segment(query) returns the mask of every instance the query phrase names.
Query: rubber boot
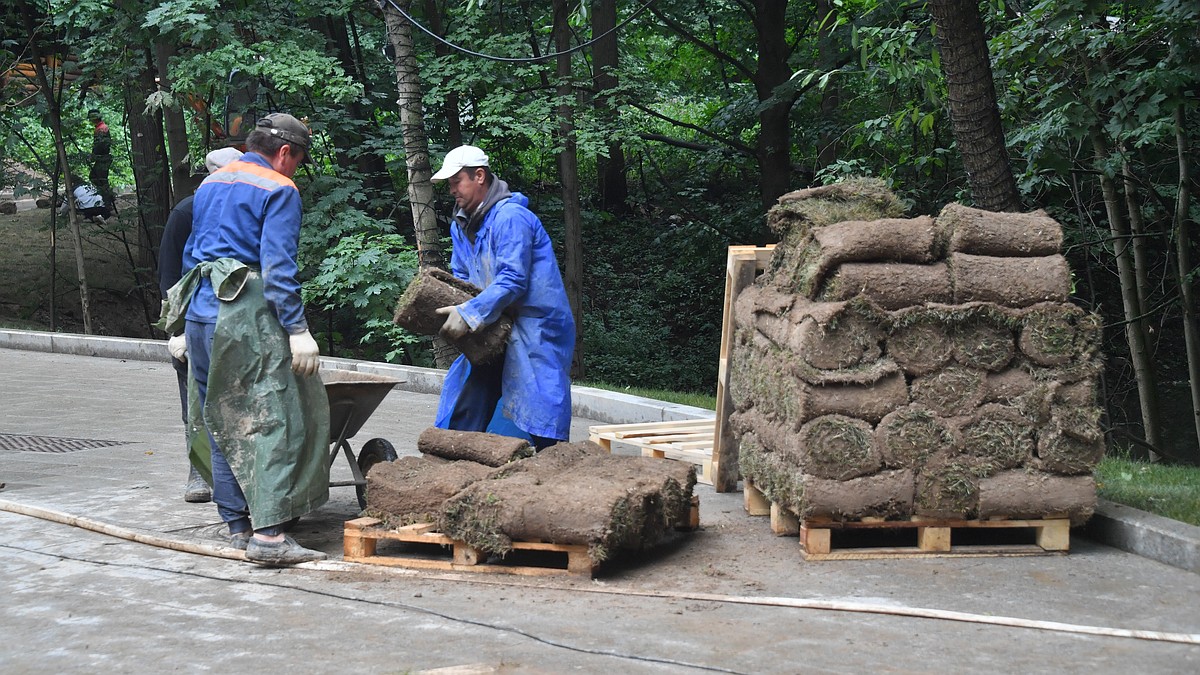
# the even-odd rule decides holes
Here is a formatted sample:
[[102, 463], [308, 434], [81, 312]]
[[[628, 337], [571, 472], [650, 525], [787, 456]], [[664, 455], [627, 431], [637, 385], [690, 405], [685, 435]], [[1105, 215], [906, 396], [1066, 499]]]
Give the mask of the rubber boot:
[[198, 472], [195, 467], [191, 467], [184, 494], [184, 501], [191, 503], [206, 503], [211, 501], [212, 497], [212, 493], [209, 486]]

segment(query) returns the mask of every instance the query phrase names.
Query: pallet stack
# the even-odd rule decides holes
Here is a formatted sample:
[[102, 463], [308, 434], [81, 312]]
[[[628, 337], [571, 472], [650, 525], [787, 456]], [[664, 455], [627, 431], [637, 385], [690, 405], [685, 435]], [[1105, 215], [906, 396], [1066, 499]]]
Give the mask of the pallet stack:
[[[938, 217], [898, 218], [882, 208], [883, 217], [849, 220], [840, 217], [863, 190], [832, 187], [788, 195], [769, 219], [781, 238], [765, 273], [736, 299], [728, 387], [736, 409], [728, 421], [738, 441], [741, 473], [774, 504], [799, 518], [834, 521], [1064, 517], [1077, 524], [1091, 516], [1096, 499], [1092, 470], [1104, 451], [1097, 401], [1099, 318], [1069, 303], [1070, 273], [1061, 248], [1061, 227], [1045, 213], [997, 214], [951, 203]], [[872, 204], [887, 203], [875, 191]]]

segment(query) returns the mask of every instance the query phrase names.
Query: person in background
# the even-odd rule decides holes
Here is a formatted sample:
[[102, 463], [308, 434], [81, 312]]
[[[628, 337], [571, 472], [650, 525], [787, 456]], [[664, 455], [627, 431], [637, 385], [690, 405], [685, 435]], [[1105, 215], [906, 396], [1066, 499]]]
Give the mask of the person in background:
[[105, 203], [115, 211], [116, 207], [115, 198], [109, 183], [109, 176], [112, 163], [111, 146], [111, 135], [108, 125], [104, 122], [98, 109], [92, 108], [88, 113], [88, 119], [93, 125], [93, 139], [90, 158], [91, 168], [89, 175], [89, 180], [96, 188], [103, 198]]
[[[182, 278], [182, 262], [184, 247], [192, 231], [193, 205], [194, 195], [189, 195], [178, 202], [169, 214], [160, 243], [159, 258], [159, 286], [162, 297], [166, 297], [170, 288]], [[188, 370], [186, 346], [186, 339], [182, 333], [168, 338], [168, 348], [172, 357], [172, 365], [176, 371], [184, 426], [188, 430]], [[190, 468], [189, 475], [184, 491], [184, 501], [192, 503], [206, 503], [211, 501], [211, 487], [194, 462], [189, 462]], [[205, 158], [205, 167], [210, 174], [241, 157], [243, 152], [231, 147], [210, 151]], [[188, 442], [185, 447], [191, 448], [191, 434], [185, 432]]]
[[485, 431], [502, 396], [504, 416], [529, 436], [538, 450], [568, 439], [571, 419], [570, 367], [575, 343], [575, 325], [551, 241], [539, 219], [528, 207], [528, 197], [510, 192], [507, 183], [491, 172], [488, 156], [476, 146], [461, 146], [449, 152], [432, 181], [446, 181], [458, 207], [453, 215], [451, 272], [482, 289], [481, 294], [462, 304], [436, 310], [446, 318], [441, 332], [453, 340], [495, 322], [504, 313], [514, 322], [504, 358], [476, 367], [460, 355], [447, 371], [434, 426], [463, 431]]
[[202, 421], [193, 414], [191, 428], [206, 427], [211, 448], [213, 498], [223, 521], [228, 525], [232, 547], [244, 549], [247, 561], [280, 566], [324, 559], [325, 553], [305, 548], [283, 532], [294, 520], [327, 502], [329, 494], [329, 403], [319, 374], [319, 349], [307, 326], [298, 278], [297, 254], [301, 224], [301, 197], [291, 178], [310, 152], [311, 134], [307, 126], [291, 115], [275, 112], [260, 119], [246, 140], [246, 154], [205, 178], [193, 199], [193, 230], [183, 253], [183, 277], [168, 293], [159, 327], [174, 335], [183, 325], [197, 409], [202, 410]]
[[[85, 181], [79, 175], [71, 174], [71, 182], [73, 186], [72, 193], [76, 209], [83, 217], [103, 224], [106, 219], [112, 215], [108, 205], [96, 188]], [[67, 215], [69, 210], [68, 202], [63, 198], [59, 210], [60, 215]]]

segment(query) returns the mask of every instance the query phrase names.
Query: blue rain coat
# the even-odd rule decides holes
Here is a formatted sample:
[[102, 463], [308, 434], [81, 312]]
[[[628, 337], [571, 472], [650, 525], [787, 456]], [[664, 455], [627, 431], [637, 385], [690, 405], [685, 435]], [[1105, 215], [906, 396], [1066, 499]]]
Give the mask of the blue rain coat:
[[[513, 319], [513, 327], [505, 356], [502, 377], [503, 412], [517, 427], [529, 434], [568, 440], [571, 420], [570, 368], [575, 342], [575, 325], [551, 241], [538, 217], [527, 208], [528, 198], [519, 192], [493, 205], [484, 218], [472, 244], [457, 222], [451, 225], [452, 245], [451, 273], [483, 289], [478, 296], [458, 306], [464, 321], [474, 330], [497, 321], [502, 312]], [[444, 382], [434, 426], [448, 428], [449, 422], [472, 366], [462, 355], [451, 365]]]

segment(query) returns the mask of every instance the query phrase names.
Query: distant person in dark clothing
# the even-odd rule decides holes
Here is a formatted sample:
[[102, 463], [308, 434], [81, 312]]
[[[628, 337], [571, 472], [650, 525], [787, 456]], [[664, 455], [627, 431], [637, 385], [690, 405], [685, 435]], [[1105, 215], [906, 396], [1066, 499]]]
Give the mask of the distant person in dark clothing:
[[91, 168], [89, 179], [99, 192], [106, 204], [115, 210], [115, 196], [112, 191], [109, 182], [109, 175], [112, 163], [111, 146], [111, 137], [108, 125], [104, 122], [98, 109], [91, 109], [88, 113], [88, 119], [94, 126], [90, 160]]
[[[159, 284], [162, 295], [166, 297], [167, 291], [179, 281], [182, 275], [182, 261], [184, 247], [192, 232], [193, 196], [189, 195], [177, 203], [170, 213], [161, 239], [159, 257]], [[186, 339], [183, 334], [169, 338], [168, 345], [177, 375], [183, 420], [186, 431], [188, 423], [188, 370], [186, 346]], [[195, 466], [191, 466], [183, 500], [193, 503], [205, 503], [211, 501], [211, 489]], [[210, 174], [240, 158], [243, 154], [235, 148], [223, 148], [209, 152], [205, 159], [206, 168]]]

